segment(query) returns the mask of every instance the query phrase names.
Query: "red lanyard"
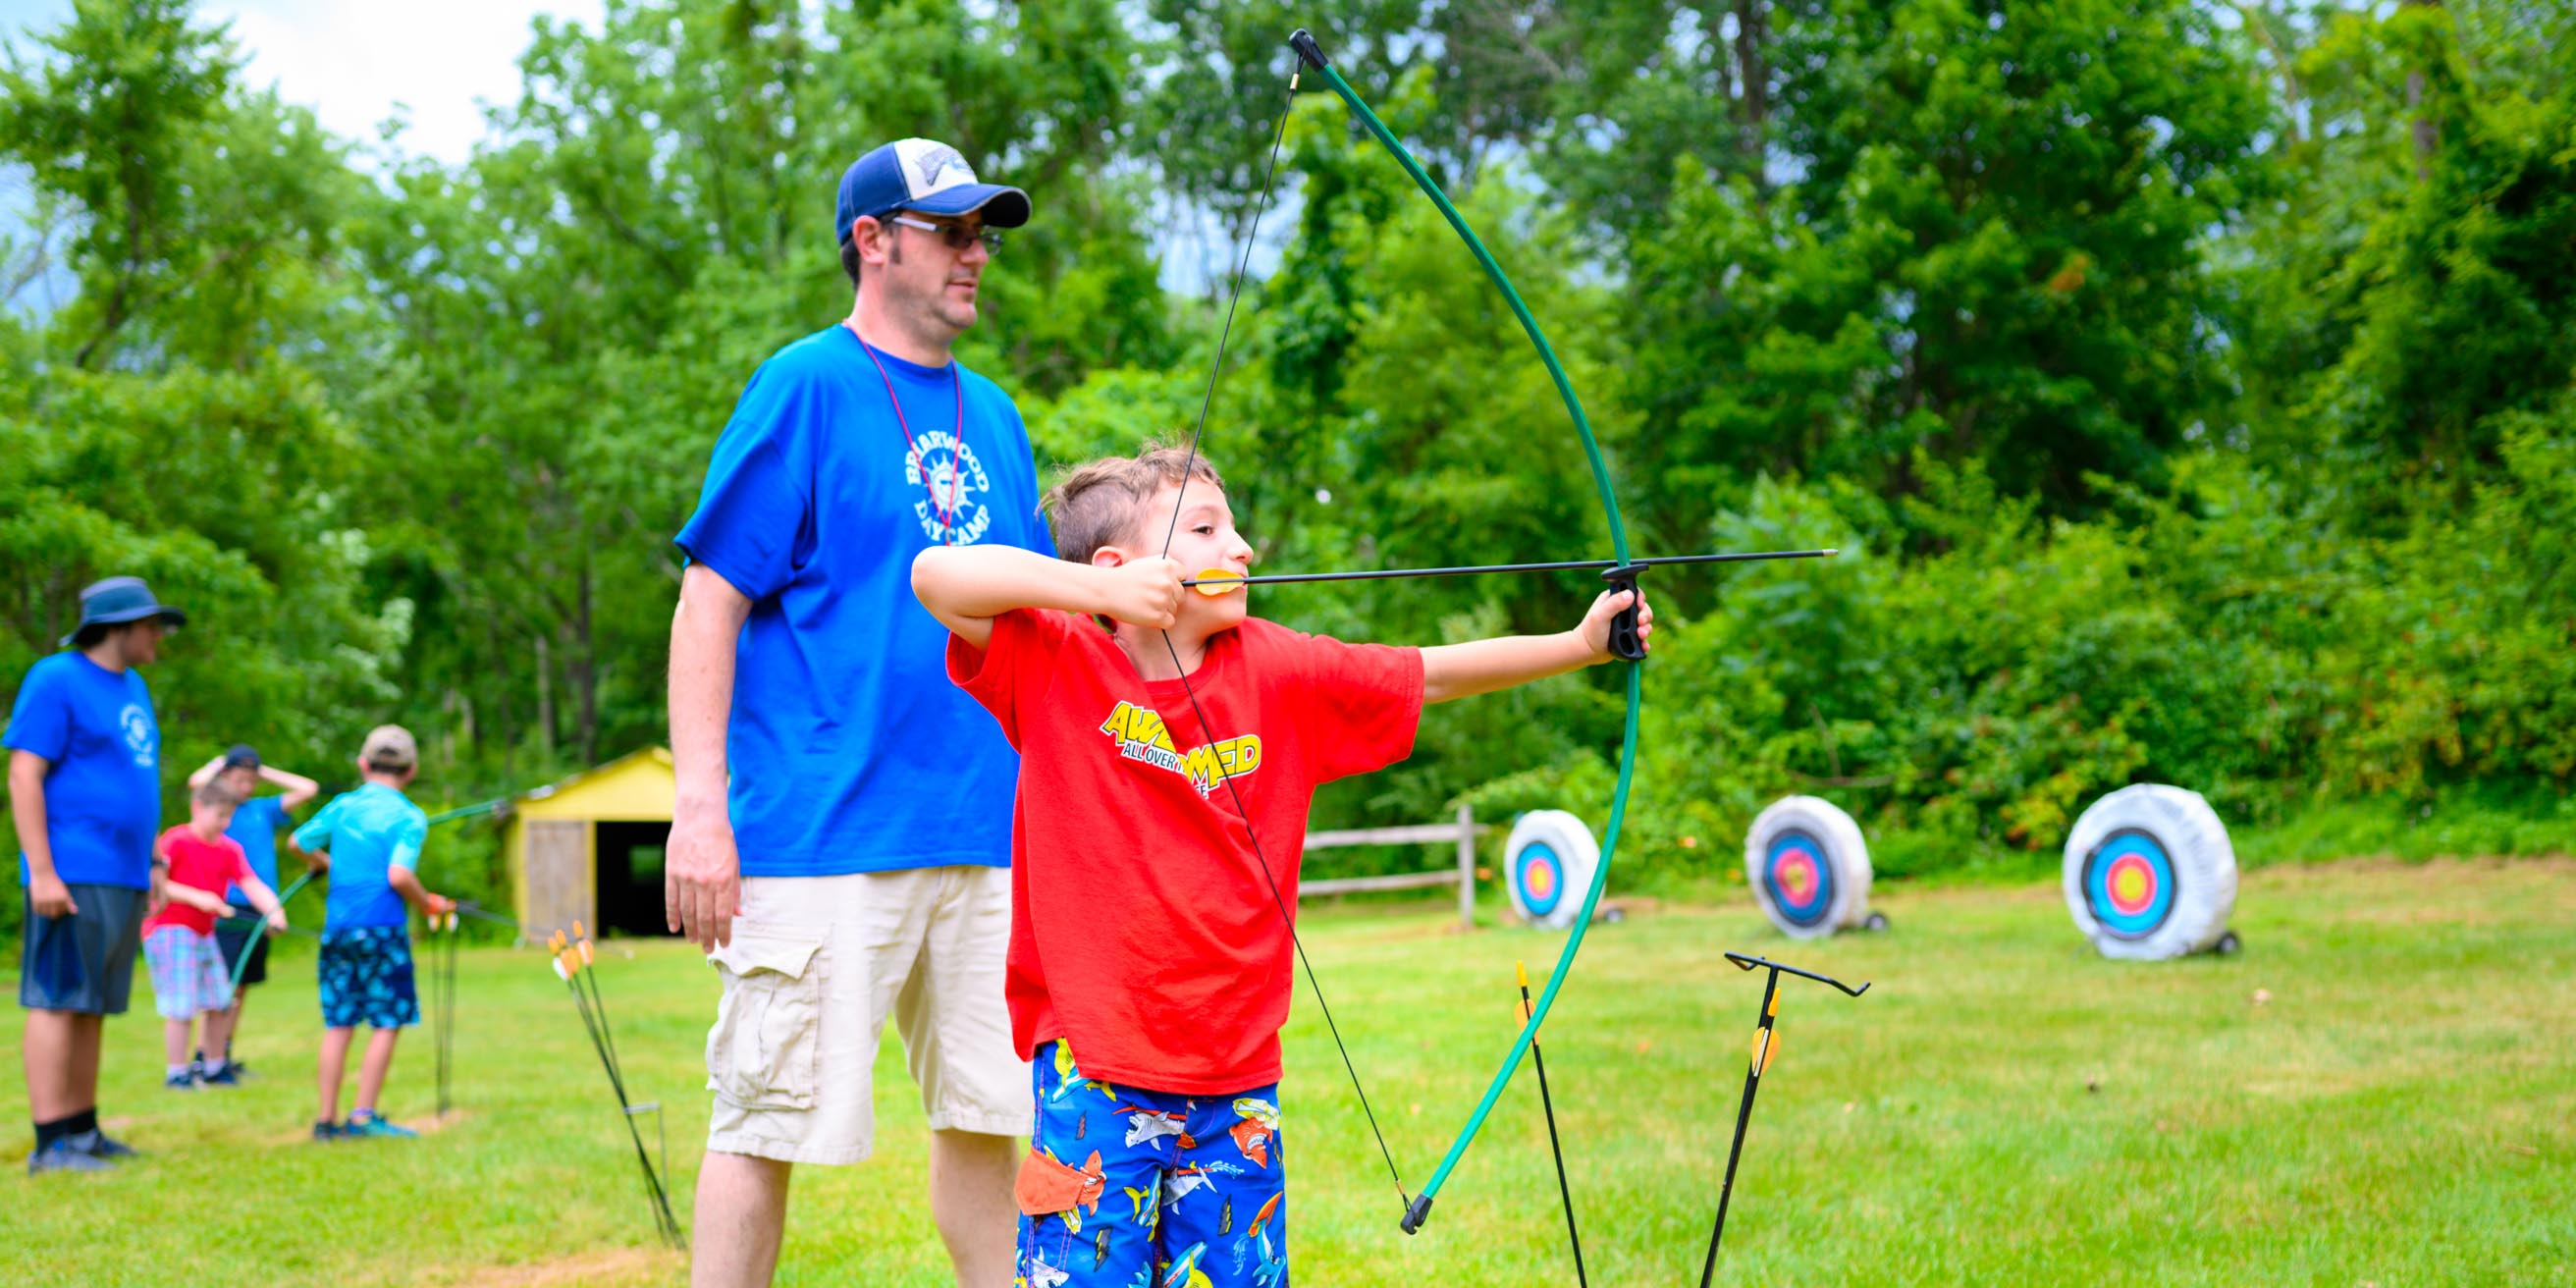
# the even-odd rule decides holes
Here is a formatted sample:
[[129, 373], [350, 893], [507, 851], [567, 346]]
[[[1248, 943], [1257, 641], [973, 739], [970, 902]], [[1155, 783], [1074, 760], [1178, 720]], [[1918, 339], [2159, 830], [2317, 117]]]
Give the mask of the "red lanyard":
[[853, 326], [852, 332], [879, 371], [900, 429], [905, 439], [910, 459], [920, 471], [931, 506], [940, 513], [941, 521], [938, 543], [947, 546], [956, 511], [961, 499], [964, 464], [962, 380], [958, 375], [956, 361], [949, 362], [957, 417], [952, 439], [951, 486], [946, 502], [943, 506], [926, 459], [913, 438], [890, 376], [872, 345], [857, 334]]

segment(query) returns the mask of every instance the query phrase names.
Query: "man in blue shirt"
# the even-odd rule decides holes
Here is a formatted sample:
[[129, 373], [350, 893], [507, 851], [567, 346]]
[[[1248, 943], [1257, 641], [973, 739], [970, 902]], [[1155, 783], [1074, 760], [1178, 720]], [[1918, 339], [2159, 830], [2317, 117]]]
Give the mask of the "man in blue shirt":
[[[292, 834], [293, 844], [309, 853], [326, 851], [329, 880], [317, 981], [325, 1028], [318, 1066], [321, 1111], [311, 1134], [318, 1143], [353, 1137], [413, 1137], [417, 1133], [379, 1117], [377, 1110], [401, 1028], [420, 1022], [408, 928], [409, 907], [430, 915], [452, 909], [453, 901], [424, 889], [413, 874], [427, 835], [427, 816], [402, 793], [417, 771], [417, 746], [410, 732], [389, 724], [369, 731], [358, 758], [362, 786], [337, 797]], [[361, 1068], [356, 1105], [345, 1124], [337, 1117], [346, 1053], [361, 1022], [372, 1029]]]
[[[224, 835], [241, 845], [253, 871], [271, 890], [279, 890], [275, 835], [291, 823], [290, 812], [319, 794], [316, 781], [263, 763], [255, 748], [238, 743], [190, 775], [188, 782], [192, 792], [220, 775], [223, 787], [240, 802]], [[240, 968], [232, 1007], [208, 1017], [203, 1041], [217, 1052], [212, 1062], [198, 1051], [193, 1072], [204, 1084], [232, 1086], [249, 1070], [231, 1057], [249, 987], [264, 982], [268, 950], [268, 928], [255, 918], [219, 920], [215, 931], [223, 962]], [[221, 897], [235, 907], [248, 907], [246, 894], [232, 886]], [[262, 783], [282, 788], [280, 796], [254, 796]]]
[[160, 879], [152, 846], [159, 829], [158, 726], [148, 688], [136, 668], [154, 662], [163, 631], [185, 623], [185, 613], [158, 603], [139, 578], [114, 576], [82, 590], [82, 621], [61, 652], [36, 662], [18, 689], [5, 736], [12, 821], [20, 844], [20, 877], [27, 896], [19, 1001], [27, 1011], [22, 1050], [37, 1146], [28, 1159], [29, 1172], [102, 1169], [133, 1151], [98, 1129], [96, 1105], [104, 1017], [126, 1011], [147, 903], [158, 905]]
[[1009, 828], [1017, 762], [992, 720], [944, 678], [945, 633], [909, 591], [911, 559], [929, 544], [1002, 543], [1050, 554], [1026, 430], [1006, 394], [956, 362], [950, 347], [976, 320], [980, 280], [1004, 229], [1029, 218], [1026, 194], [983, 182], [951, 147], [911, 138], [871, 150], [848, 169], [837, 192], [835, 234], [856, 298], [847, 319], [779, 350], [752, 376], [715, 448], [697, 510], [675, 540], [689, 557], [672, 634], [670, 713], [677, 797], [665, 868], [668, 924], [708, 950], [723, 990], [707, 1051], [715, 1111], [697, 1188], [693, 1276], [696, 1285], [767, 1284], [775, 1271], [792, 1163], [855, 1164], [873, 1148], [872, 1071], [883, 1021], [896, 1019], [931, 1129], [930, 1206], [962, 1285], [1012, 1280], [1014, 1140], [1030, 1126], [1026, 1068], [1011, 1051], [1002, 985], [1009, 926]]

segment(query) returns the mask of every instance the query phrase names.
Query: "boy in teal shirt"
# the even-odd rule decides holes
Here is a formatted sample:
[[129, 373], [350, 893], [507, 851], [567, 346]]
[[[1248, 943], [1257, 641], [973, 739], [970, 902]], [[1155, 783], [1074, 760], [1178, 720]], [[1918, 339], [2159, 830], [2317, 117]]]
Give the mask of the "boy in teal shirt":
[[[325, 1031], [318, 1063], [320, 1113], [312, 1132], [316, 1142], [351, 1137], [413, 1137], [416, 1133], [380, 1118], [377, 1109], [401, 1027], [420, 1022], [408, 928], [408, 909], [440, 914], [454, 907], [453, 901], [422, 888], [414, 872], [426, 834], [427, 818], [401, 791], [416, 775], [417, 747], [409, 731], [387, 724], [368, 733], [358, 760], [364, 785], [336, 798], [292, 834], [295, 845], [311, 854], [327, 854], [329, 882], [318, 976]], [[346, 1054], [361, 1021], [373, 1029], [362, 1063], [356, 1106], [345, 1123], [336, 1121]]]

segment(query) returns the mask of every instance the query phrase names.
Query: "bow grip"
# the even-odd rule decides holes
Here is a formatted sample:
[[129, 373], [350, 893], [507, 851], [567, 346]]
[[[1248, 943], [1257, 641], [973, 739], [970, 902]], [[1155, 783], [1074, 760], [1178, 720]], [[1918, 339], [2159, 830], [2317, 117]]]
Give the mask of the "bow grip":
[[[1638, 610], [1642, 601], [1641, 596], [1616, 614], [1610, 623], [1608, 645], [1613, 656], [1626, 661], [1642, 661], [1647, 655], [1647, 649], [1638, 628]], [[1638, 593], [1637, 579], [1647, 566], [1633, 563], [1607, 569], [1602, 576], [1613, 590]]]

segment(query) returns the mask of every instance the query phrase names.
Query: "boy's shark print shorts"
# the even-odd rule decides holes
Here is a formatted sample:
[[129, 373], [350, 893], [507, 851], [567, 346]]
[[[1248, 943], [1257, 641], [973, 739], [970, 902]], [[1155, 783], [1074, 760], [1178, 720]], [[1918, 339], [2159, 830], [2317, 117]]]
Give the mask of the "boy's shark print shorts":
[[1276, 1083], [1226, 1096], [1182, 1096], [1086, 1080], [1063, 1041], [1039, 1046], [1032, 1064], [1036, 1126], [1015, 1187], [1020, 1213], [1015, 1281], [1030, 1288], [1160, 1288], [1284, 1288], [1287, 1283], [1285, 1168]]
[[414, 984], [413, 960], [406, 926], [373, 926], [324, 931], [318, 967], [319, 998], [326, 1028], [353, 1028], [363, 1023], [372, 1028], [396, 1028], [418, 1024], [420, 1012]]

